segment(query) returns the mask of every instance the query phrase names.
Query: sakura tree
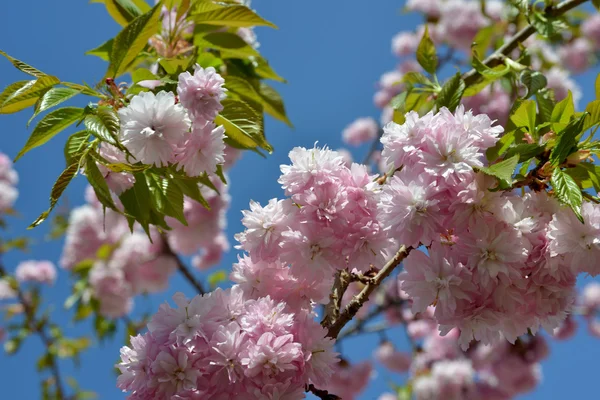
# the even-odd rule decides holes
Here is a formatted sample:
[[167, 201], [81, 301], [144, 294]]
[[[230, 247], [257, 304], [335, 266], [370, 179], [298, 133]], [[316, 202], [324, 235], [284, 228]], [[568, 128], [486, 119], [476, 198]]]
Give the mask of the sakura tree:
[[[348, 150], [295, 147], [280, 170], [281, 197], [262, 204], [252, 201], [242, 215], [244, 230], [235, 236], [240, 254], [229, 275], [232, 285], [214, 288], [226, 278], [211, 274], [209, 292], [182, 257], [191, 255], [194, 268], [213, 267], [230, 247], [224, 232], [229, 199], [227, 172], [242, 150], [273, 151], [264, 134], [264, 112], [289, 124], [281, 97], [265, 80], [282, 80], [259, 54], [253, 26], [275, 26], [258, 15], [245, 0], [163, 0], [152, 6], [141, 0], [103, 0], [109, 14], [124, 27], [117, 36], [88, 53], [108, 61], [106, 78], [95, 86], [61, 81], [1, 52], [15, 67], [36, 79], [11, 84], [0, 95], [0, 113], [13, 113], [34, 106], [32, 120], [45, 112], [15, 161], [73, 124], [83, 126], [66, 140], [64, 155], [67, 166], [52, 188], [49, 209], [30, 225], [36, 227], [49, 217], [67, 186], [78, 174], [87, 178], [86, 203], [52, 219], [54, 237], [66, 236], [59, 267], [69, 271], [74, 283], [64, 305], [76, 321], [93, 319], [96, 339], [112, 336], [118, 323], [126, 326], [130, 337], [121, 350], [116, 385], [131, 399], [301, 399], [311, 395], [326, 399], [357, 399], [371, 375], [371, 357], [391, 371], [409, 374], [382, 392], [380, 399], [511, 399], [536, 388], [540, 377], [540, 361], [549, 356], [547, 338], [570, 339], [582, 318], [592, 333], [600, 337], [600, 284], [590, 284], [578, 295], [576, 278], [600, 273], [600, 213], [597, 130], [600, 125], [600, 99], [579, 108], [580, 89], [570, 76], [595, 64], [600, 46], [600, 16], [581, 0], [543, 1], [408, 0], [404, 8], [425, 18], [415, 32], [401, 32], [392, 39], [392, 50], [401, 60], [396, 69], [383, 75], [373, 101], [382, 109], [381, 124], [369, 117], [359, 118], [343, 131], [343, 140], [351, 146], [367, 145], [364, 163], [353, 163]], [[75, 358], [90, 345], [89, 337], [70, 337], [50, 319], [42, 301], [43, 287], [56, 280], [56, 268], [50, 261], [32, 260], [11, 268], [0, 264], [0, 295], [9, 324], [0, 330], [8, 354], [16, 353], [30, 335], [39, 335], [46, 350], [39, 359], [44, 399], [84, 399], [91, 394], [75, 385], [65, 386], [59, 369], [63, 358]], [[139, 295], [169, 292], [169, 277], [179, 271], [198, 293], [191, 298], [176, 292], [152, 314], [138, 321], [129, 317]], [[9, 158], [0, 158], [0, 213], [10, 216], [17, 197], [17, 175]], [[363, 362], [351, 364], [344, 356], [344, 339], [374, 331], [381, 335]], [[399, 350], [388, 331], [396, 326], [404, 329], [412, 348]], [[3, 238], [1, 252], [27, 247], [25, 238]], [[61, 106], [64, 101], [83, 95], [93, 98], [87, 107]]]

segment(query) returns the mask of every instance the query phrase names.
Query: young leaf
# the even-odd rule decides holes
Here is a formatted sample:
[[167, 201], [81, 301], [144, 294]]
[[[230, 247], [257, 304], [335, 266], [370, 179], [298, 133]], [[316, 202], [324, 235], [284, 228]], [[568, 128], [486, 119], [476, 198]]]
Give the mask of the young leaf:
[[581, 212], [582, 201], [583, 201], [581, 190], [573, 178], [564, 172], [558, 167], [553, 173], [551, 180], [551, 184], [554, 189], [555, 194], [559, 201], [564, 204], [569, 206], [574, 212], [578, 219], [584, 224], [584, 221]]
[[95, 136], [102, 139], [107, 142], [115, 145], [117, 142], [116, 138], [120, 128], [118, 117], [112, 108], [104, 106], [99, 106], [96, 111], [96, 114], [89, 114], [84, 118], [84, 123], [88, 131]]
[[153, 206], [156, 210], [166, 215], [177, 219], [178, 221], [187, 226], [187, 224], [183, 210], [183, 192], [179, 186], [174, 182], [162, 177], [149, 173], [145, 174], [150, 192], [150, 199]]
[[119, 197], [124, 207], [125, 213], [129, 216], [135, 218], [136, 221], [140, 223], [147, 232], [150, 221], [150, 192], [145, 177], [143, 173], [135, 173], [135, 182], [132, 188], [129, 189], [122, 193]]
[[479, 57], [484, 58], [487, 50], [491, 43], [497, 28], [496, 26], [490, 25], [479, 30], [473, 40], [473, 43], [471, 47], [472, 53], [473, 58]]
[[84, 54], [89, 55], [93, 55], [98, 57], [105, 61], [110, 61], [110, 56], [112, 51], [114, 40], [115, 39], [110, 39], [102, 44], [96, 48], [88, 51]]
[[76, 175], [79, 170], [79, 160], [74, 160], [61, 174], [53, 185], [50, 196], [50, 204], [49, 208], [40, 215], [29, 227], [29, 229], [33, 228], [37, 226], [43, 222], [49, 215], [62, 195], [67, 186]]
[[557, 103], [552, 112], [551, 117], [551, 122], [557, 122], [568, 123], [575, 112], [574, 102], [571, 91], [568, 91], [567, 97]]
[[506, 188], [512, 186], [512, 176], [516, 167], [519, 162], [519, 155], [517, 154], [505, 160], [492, 165], [488, 167], [483, 167], [478, 169], [488, 175], [495, 177], [498, 179], [501, 188]]
[[26, 153], [32, 149], [37, 147], [45, 143], [61, 131], [80, 119], [83, 115], [84, 109], [76, 107], [65, 107], [53, 111], [46, 115], [38, 124], [34, 129], [31, 135], [23, 148], [18, 154], [15, 159], [15, 161], [22, 157]]
[[34, 118], [41, 113], [73, 97], [82, 91], [76, 89], [70, 88], [52, 88], [47, 91], [43, 95], [36, 104], [35, 108], [34, 113], [26, 125], [29, 125]]
[[255, 149], [258, 146], [269, 152], [273, 151], [272, 147], [266, 140], [264, 136], [262, 114], [257, 112], [244, 101], [230, 99], [226, 99], [222, 103], [224, 107], [223, 111], [217, 117], [214, 122], [218, 125], [223, 125], [226, 131], [226, 136], [231, 139], [234, 143], [243, 148]]
[[117, 77], [123, 74], [147, 44], [150, 37], [156, 33], [159, 27], [159, 22], [160, 12], [162, 5], [159, 3], [151, 9], [151, 10], [135, 19], [128, 25], [115, 37], [110, 56], [110, 62], [106, 76]]
[[263, 82], [260, 83], [259, 91], [265, 111], [266, 112], [273, 117], [287, 124], [288, 126], [293, 127], [292, 123], [290, 121], [287, 116], [285, 106], [283, 100], [277, 91], [269, 85]]
[[572, 152], [576, 150], [577, 142], [576, 137], [582, 132], [587, 113], [571, 121], [558, 135], [555, 145], [550, 154], [549, 161], [555, 167], [561, 164]]
[[524, 100], [519, 106], [516, 110], [510, 117], [511, 121], [515, 124], [516, 127], [526, 127], [531, 134], [535, 134], [536, 122], [536, 103], [532, 100]]
[[536, 93], [536, 99], [538, 106], [539, 112], [542, 122], [550, 122], [552, 117], [552, 112], [555, 106], [555, 103], [553, 99], [552, 92], [545, 89], [540, 91]]
[[465, 89], [465, 83], [462, 79], [460, 73], [457, 73], [445, 83], [438, 95], [436, 103], [439, 108], [446, 107], [453, 112], [459, 104]]
[[219, 270], [210, 274], [207, 280], [211, 289], [212, 290], [216, 288], [221, 282], [225, 282], [227, 279], [227, 275], [225, 271], [223, 270]]
[[473, 68], [483, 76], [487, 82], [492, 82], [504, 76], [509, 73], [511, 69], [508, 65], [500, 65], [496, 67], [492, 68], [488, 67], [480, 61], [477, 57], [473, 57], [472, 64]]
[[523, 71], [520, 75], [520, 79], [521, 83], [525, 86], [527, 90], [525, 97], [526, 99], [532, 96], [542, 89], [547, 86], [547, 80], [544, 75], [537, 71], [533, 72], [527, 69]]
[[220, 8], [205, 12], [198, 13], [193, 16], [194, 21], [198, 24], [221, 25], [232, 27], [243, 27], [264, 26], [268, 26], [273, 28], [277, 28], [277, 26], [261, 17], [247, 7], [239, 5]]
[[600, 74], [598, 74], [596, 78], [595, 85], [595, 89], [596, 99], [600, 99]]
[[428, 26], [426, 26], [423, 36], [418, 46], [416, 56], [418, 62], [425, 70], [431, 74], [435, 74], [438, 62], [437, 58], [435, 46], [432, 40], [429, 35]]
[[16, 68], [25, 73], [39, 78], [46, 76], [46, 74], [27, 64], [19, 60], [12, 57], [0, 49], [0, 54], [9, 60]]
[[287, 81], [276, 73], [265, 59], [261, 57], [255, 57], [253, 64], [254, 68], [254, 72], [259, 76], [266, 79], [270, 79], [284, 83]]
[[228, 32], [215, 32], [204, 35], [197, 35], [194, 39], [194, 44], [200, 47], [207, 47], [220, 50], [222, 58], [240, 58], [244, 59], [251, 57], [257, 56], [260, 54], [239, 36], [237, 34]]
[[[0, 110], [2, 110], [2, 104], [10, 97], [16, 92], [27, 85], [32, 81], [22, 80], [24, 81], [18, 81], [11, 84], [6, 87], [2, 93], [0, 93]], [[23, 108], [29, 107], [34, 104], [37, 100], [36, 98], [32, 98], [27, 100], [26, 104]]]
[[79, 159], [84, 149], [86, 148], [89, 141], [90, 133], [85, 130], [74, 133], [67, 140], [64, 150], [64, 154], [67, 165], [71, 165], [75, 159]]
[[8, 96], [0, 104], [0, 114], [6, 114], [20, 111], [34, 104], [38, 99], [41, 96], [53, 86], [60, 82], [58, 78], [46, 75], [35, 80], [28, 82]]
[[198, 182], [192, 179], [186, 178], [177, 178], [172, 180], [182, 191], [186, 196], [202, 204], [205, 208], [210, 209], [210, 206], [206, 200], [203, 196], [198, 186]]
[[102, 174], [98, 168], [96, 162], [93, 158], [88, 156], [86, 159], [86, 165], [85, 169], [87, 178], [101, 204], [108, 208], [118, 211], [118, 210], [112, 198], [112, 196], [108, 186]]
[[108, 12], [115, 21], [121, 25], [125, 26], [134, 19], [142, 14], [142, 10], [137, 6], [133, 0], [95, 0], [104, 3]]
[[587, 105], [585, 110], [588, 114], [585, 120], [585, 123], [583, 127], [583, 132], [590, 128], [600, 123], [600, 100], [594, 100]]

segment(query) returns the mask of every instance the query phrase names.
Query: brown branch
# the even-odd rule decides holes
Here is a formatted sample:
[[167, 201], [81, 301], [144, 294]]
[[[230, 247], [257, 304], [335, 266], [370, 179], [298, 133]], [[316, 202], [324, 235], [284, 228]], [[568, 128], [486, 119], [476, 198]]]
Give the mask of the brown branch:
[[[483, 64], [490, 68], [498, 65], [504, 62], [505, 57], [514, 50], [527, 39], [536, 32], [535, 28], [531, 25], [528, 25], [516, 34], [492, 54], [483, 61]], [[549, 18], [557, 17], [563, 15], [568, 11], [588, 1], [589, 0], [566, 0], [555, 6], [551, 6], [547, 7], [544, 13], [544, 17]], [[465, 82], [466, 86], [473, 85], [481, 76], [479, 72], [473, 69], [462, 75], [462, 77]]]
[[[18, 300], [22, 304], [25, 315], [27, 327], [34, 333], [38, 335], [47, 351], [49, 354], [49, 349], [54, 346], [54, 340], [46, 333], [45, 329], [46, 324], [44, 320], [36, 320], [35, 311], [31, 306], [30, 302], [25, 297], [20, 287], [17, 287], [16, 292]], [[58, 400], [62, 400], [66, 399], [64, 389], [62, 385], [61, 373], [58, 364], [54, 355], [49, 358], [49, 365], [53, 378]], [[0, 264], [0, 278], [8, 275], [2, 264]]]
[[339, 317], [343, 295], [347, 289], [351, 281], [350, 278], [350, 274], [345, 270], [340, 270], [335, 275], [334, 283], [330, 295], [330, 301], [325, 307], [325, 314], [321, 324], [325, 327], [332, 325]]
[[329, 394], [328, 391], [324, 390], [317, 389], [313, 384], [311, 384], [306, 387], [306, 392], [310, 392], [314, 394], [316, 396], [323, 400], [343, 400], [338, 396], [333, 394]]
[[369, 282], [365, 286], [360, 293], [355, 296], [348, 304], [340, 314], [340, 316], [329, 326], [327, 336], [333, 338], [337, 338], [342, 328], [355, 316], [358, 311], [368, 299], [370, 295], [381, 283], [408, 255], [413, 248], [402, 245], [397, 252]]
[[201, 283], [196, 279], [189, 269], [177, 254], [173, 251], [168, 242], [167, 238], [163, 234], [163, 254], [173, 257], [176, 261], [179, 270], [182, 274], [187, 280], [196, 290], [200, 295], [204, 295], [205, 293]]
[[365, 157], [362, 163], [363, 164], [368, 164], [371, 160], [374, 154], [377, 150], [380, 140], [383, 135], [384, 132], [382, 128], [379, 128], [377, 137], [372, 141], [369, 151]]
[[402, 300], [393, 299], [393, 300], [386, 302], [385, 304], [379, 305], [374, 308], [365, 316], [363, 318], [357, 319], [355, 323], [350, 327], [338, 335], [338, 341], [344, 338], [358, 334], [363, 332], [367, 332], [365, 325], [372, 319], [391, 308], [394, 307], [402, 306], [404, 301]]

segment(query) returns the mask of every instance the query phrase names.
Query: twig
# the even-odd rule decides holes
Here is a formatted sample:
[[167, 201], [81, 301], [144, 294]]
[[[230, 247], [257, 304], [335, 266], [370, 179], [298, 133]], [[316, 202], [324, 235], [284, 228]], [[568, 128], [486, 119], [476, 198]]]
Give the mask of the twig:
[[327, 337], [336, 338], [339, 334], [341, 330], [356, 314], [362, 306], [368, 299], [370, 295], [380, 284], [406, 257], [413, 248], [402, 245], [397, 252], [369, 282], [365, 286], [360, 293], [355, 296], [344, 309], [334, 323], [329, 326]]
[[312, 384], [311, 384], [307, 386], [306, 391], [312, 393], [316, 396], [323, 400], [343, 400], [338, 396], [333, 394], [329, 394], [326, 390], [322, 390], [318, 389]]
[[350, 274], [345, 270], [340, 270], [335, 275], [334, 283], [330, 295], [330, 302], [325, 306], [324, 317], [321, 323], [324, 327], [328, 327], [334, 323], [339, 317], [339, 313], [341, 308], [342, 298], [350, 283]]
[[364, 332], [367, 332], [367, 328], [365, 328], [365, 324], [369, 322], [369, 321], [387, 310], [392, 307], [402, 306], [404, 300], [393, 300], [381, 305], [377, 306], [374, 308], [364, 317], [356, 320], [355, 324], [339, 334], [337, 340], [338, 342], [344, 338], [347, 337]]
[[[537, 31], [532, 25], [528, 25], [516, 34], [492, 54], [483, 61], [483, 64], [490, 68], [501, 64], [506, 56], [514, 50], [529, 37]], [[563, 15], [568, 11], [588, 1], [589, 0], [566, 0], [555, 6], [550, 6], [546, 8], [544, 16], [548, 18], [557, 17]], [[475, 83], [481, 75], [474, 68], [463, 75], [462, 77], [467, 87]]]
[[195, 278], [189, 269], [177, 254], [174, 253], [167, 240], [165, 236], [163, 236], [163, 243], [164, 249], [163, 251], [165, 255], [172, 256], [176, 261], [179, 270], [188, 281], [197, 291], [200, 295], [204, 295], [205, 293], [201, 283]]
[[[35, 311], [31, 306], [31, 304], [26, 299], [20, 287], [17, 287], [16, 293], [19, 301], [22, 304], [25, 315], [28, 328], [33, 332], [39, 336], [46, 349], [49, 349], [54, 346], [54, 340], [48, 336], [44, 328], [46, 324], [44, 322], [36, 320]], [[58, 364], [54, 356], [49, 357], [49, 365], [53, 378], [58, 400], [62, 400], [66, 399], [64, 389], [63, 389], [61, 376]], [[2, 264], [0, 264], [0, 278], [7, 275], [7, 273]]]
[[376, 151], [380, 142], [381, 137], [382, 137], [384, 132], [382, 128], [379, 128], [377, 137], [372, 141], [371, 146], [369, 151], [365, 157], [362, 164], [363, 164], [367, 165], [371, 160], [371, 159]]

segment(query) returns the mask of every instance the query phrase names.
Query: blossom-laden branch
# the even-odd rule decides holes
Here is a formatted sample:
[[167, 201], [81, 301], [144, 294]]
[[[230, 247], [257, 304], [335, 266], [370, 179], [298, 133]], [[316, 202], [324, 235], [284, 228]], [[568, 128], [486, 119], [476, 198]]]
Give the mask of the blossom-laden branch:
[[[57, 400], [63, 400], [67, 399], [62, 383], [61, 375], [59, 367], [55, 357], [52, 355], [51, 350], [55, 345], [54, 340], [47, 333], [45, 329], [47, 322], [44, 318], [36, 319], [35, 310], [26, 298], [20, 287], [17, 287], [15, 291], [18, 299], [23, 308], [25, 315], [26, 327], [32, 332], [38, 335], [46, 349], [46, 353], [50, 355], [47, 359], [48, 364], [53, 378]], [[0, 262], [0, 279], [8, 275], [3, 265]]]
[[328, 324], [328, 332], [327, 336], [336, 339], [342, 329], [356, 314], [359, 310], [368, 300], [370, 295], [396, 267], [400, 265], [402, 261], [406, 258], [412, 249], [413, 248], [402, 245], [396, 253], [370, 281], [365, 286], [358, 295], [355, 296], [348, 304], [332, 324]]
[[[522, 43], [535, 33], [536, 29], [530, 24], [517, 33], [493, 53], [483, 61], [483, 64], [489, 68], [496, 66], [502, 63], [506, 57]], [[555, 18], [563, 15], [570, 10], [588, 1], [589, 0], [566, 0], [555, 6], [549, 5], [544, 12], [544, 18]], [[481, 75], [477, 70], [473, 69], [462, 75], [462, 77], [467, 87], [474, 84], [478, 80]]]
[[163, 237], [164, 254], [173, 257], [176, 261], [178, 269], [186, 279], [196, 290], [200, 295], [204, 295], [205, 291], [201, 283], [194, 276], [190, 270], [181, 259], [173, 250], [170, 246], [166, 237]]

